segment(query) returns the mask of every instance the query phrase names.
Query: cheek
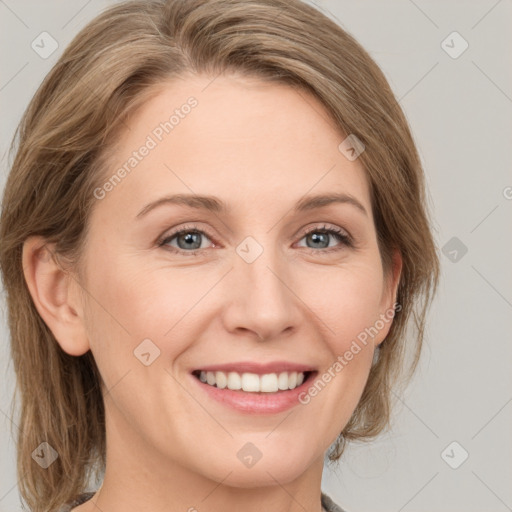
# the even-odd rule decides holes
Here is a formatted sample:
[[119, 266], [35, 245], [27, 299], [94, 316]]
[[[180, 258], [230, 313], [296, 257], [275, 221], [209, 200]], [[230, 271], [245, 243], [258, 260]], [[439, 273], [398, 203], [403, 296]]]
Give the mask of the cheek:
[[[380, 309], [383, 279], [378, 263], [362, 261], [349, 267], [329, 270], [328, 279], [319, 282], [325, 283], [322, 287], [309, 288], [310, 292], [306, 301], [319, 319], [317, 326], [321, 329], [326, 351], [325, 364], [303, 397], [304, 403], [311, 403], [312, 409], [310, 429], [322, 421], [329, 433], [332, 443], [349, 420], [359, 401], [367, 381], [373, 358], [375, 338], [383, 331], [372, 330], [382, 314]], [[314, 280], [314, 275], [309, 277]]]
[[318, 269], [308, 273], [307, 281], [303, 279], [300, 295], [321, 321], [317, 323], [322, 326], [322, 332], [329, 341], [334, 352], [339, 353], [347, 349], [347, 345], [362, 332], [374, 325], [381, 315], [381, 301], [383, 286], [383, 276], [378, 261], [362, 260], [338, 268]]
[[216, 275], [206, 276], [198, 282], [197, 273], [192, 267], [176, 269], [172, 271], [145, 267], [141, 264], [134, 264], [128, 260], [104, 253], [102, 257], [97, 259], [92, 267], [98, 270], [90, 273], [89, 284], [91, 309], [87, 319], [88, 327], [97, 358], [112, 361], [108, 365], [125, 366], [132, 365], [135, 360], [133, 352], [145, 339], [150, 339], [167, 359], [171, 361], [187, 348], [188, 338], [182, 334], [188, 331], [197, 323], [198, 308], [194, 308], [208, 290], [214, 286], [217, 279]]

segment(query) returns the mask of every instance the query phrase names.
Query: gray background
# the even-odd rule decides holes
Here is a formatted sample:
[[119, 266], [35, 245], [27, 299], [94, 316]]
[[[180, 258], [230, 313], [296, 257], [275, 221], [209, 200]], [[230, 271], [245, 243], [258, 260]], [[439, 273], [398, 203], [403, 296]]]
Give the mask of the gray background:
[[[512, 410], [511, 333], [512, 323], [511, 249], [512, 167], [512, 73], [510, 62], [512, 43], [512, 0], [451, 1], [401, 0], [317, 0], [316, 4], [359, 40], [383, 69], [410, 122], [426, 171], [437, 244], [442, 250], [442, 285], [430, 315], [426, 344], [418, 372], [406, 391], [395, 393], [396, 403], [391, 430], [372, 443], [350, 445], [338, 470], [324, 472], [323, 489], [351, 512], [427, 512], [441, 511], [488, 512], [512, 510]], [[104, 0], [74, 1], [0, 0], [0, 24], [1, 184], [3, 189], [8, 167], [7, 150], [17, 122], [36, 88], [74, 35], [103, 8], [114, 2]], [[9, 433], [9, 404], [14, 384], [12, 365], [8, 364], [8, 337], [5, 315], [5, 303], [2, 296], [0, 327], [0, 374], [4, 375], [0, 393], [0, 512], [21, 510], [16, 483], [14, 446]], [[51, 56], [43, 60], [31, 47], [31, 43], [42, 31], [48, 31], [60, 46]], [[453, 59], [441, 45], [454, 30], [470, 45], [459, 57]], [[446, 40], [452, 54], [460, 50], [463, 41], [452, 36]], [[465, 451], [470, 455], [457, 469], [450, 467], [459, 464]]]

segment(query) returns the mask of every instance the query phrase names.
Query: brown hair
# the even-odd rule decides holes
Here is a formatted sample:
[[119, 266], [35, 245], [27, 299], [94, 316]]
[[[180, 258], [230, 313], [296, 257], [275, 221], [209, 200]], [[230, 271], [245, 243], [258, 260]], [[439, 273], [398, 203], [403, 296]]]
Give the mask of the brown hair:
[[[17, 380], [12, 412], [19, 392], [21, 398], [17, 440], [17, 470], [20, 493], [33, 511], [51, 511], [84, 491], [91, 476], [104, 470], [106, 449], [101, 377], [90, 351], [78, 358], [64, 352], [36, 310], [22, 273], [23, 242], [31, 235], [40, 235], [55, 246], [55, 257], [61, 256], [78, 265], [88, 226], [87, 221], [96, 200], [92, 191], [103, 183], [107, 157], [124, 119], [147, 100], [161, 84], [191, 71], [215, 76], [225, 72], [236, 72], [290, 85], [318, 97], [343, 133], [356, 135], [367, 149], [359, 156], [369, 179], [373, 212], [384, 270], [391, 271], [391, 251], [396, 247], [402, 255], [403, 265], [397, 295], [399, 307], [386, 340], [380, 345], [378, 361], [372, 368], [361, 400], [328, 458], [338, 461], [347, 440], [372, 438], [389, 424], [391, 386], [407, 373], [409, 379], [417, 365], [424, 334], [426, 314], [439, 280], [439, 261], [429, 224], [422, 167], [408, 124], [381, 70], [355, 39], [321, 12], [298, 0], [137, 0], [117, 4], [96, 17], [74, 39], [42, 83], [25, 112], [13, 140], [14, 161], [5, 187], [0, 225], [0, 261], [7, 298], [12, 358]], [[58, 452], [59, 458], [45, 470], [33, 462], [31, 452], [45, 440]], [[410, 364], [405, 365], [406, 345], [411, 351]], [[405, 334], [410, 318], [414, 332]]]

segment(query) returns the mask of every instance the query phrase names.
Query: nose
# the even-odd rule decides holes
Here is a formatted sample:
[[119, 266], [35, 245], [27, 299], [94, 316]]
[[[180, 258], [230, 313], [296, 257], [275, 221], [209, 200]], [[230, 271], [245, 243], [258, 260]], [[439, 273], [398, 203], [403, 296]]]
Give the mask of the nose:
[[234, 260], [234, 266], [224, 282], [222, 311], [224, 327], [231, 333], [244, 333], [251, 332], [261, 341], [274, 339], [289, 335], [297, 330], [301, 317], [301, 304], [304, 304], [293, 291], [292, 270], [283, 255], [266, 247], [259, 256], [250, 263], [236, 253]]

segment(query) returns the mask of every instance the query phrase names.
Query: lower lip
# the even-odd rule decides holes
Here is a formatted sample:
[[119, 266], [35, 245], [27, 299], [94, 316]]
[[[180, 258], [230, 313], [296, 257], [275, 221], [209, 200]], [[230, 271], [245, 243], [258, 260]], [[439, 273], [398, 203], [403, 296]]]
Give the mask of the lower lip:
[[241, 412], [253, 414], [274, 414], [282, 412], [300, 403], [299, 399], [299, 395], [307, 389], [317, 372], [312, 372], [306, 380], [299, 386], [291, 390], [284, 390], [270, 393], [262, 392], [258, 393], [239, 390], [234, 391], [227, 388], [221, 389], [203, 382], [190, 373], [191, 377], [209, 397], [223, 404], [233, 408]]

